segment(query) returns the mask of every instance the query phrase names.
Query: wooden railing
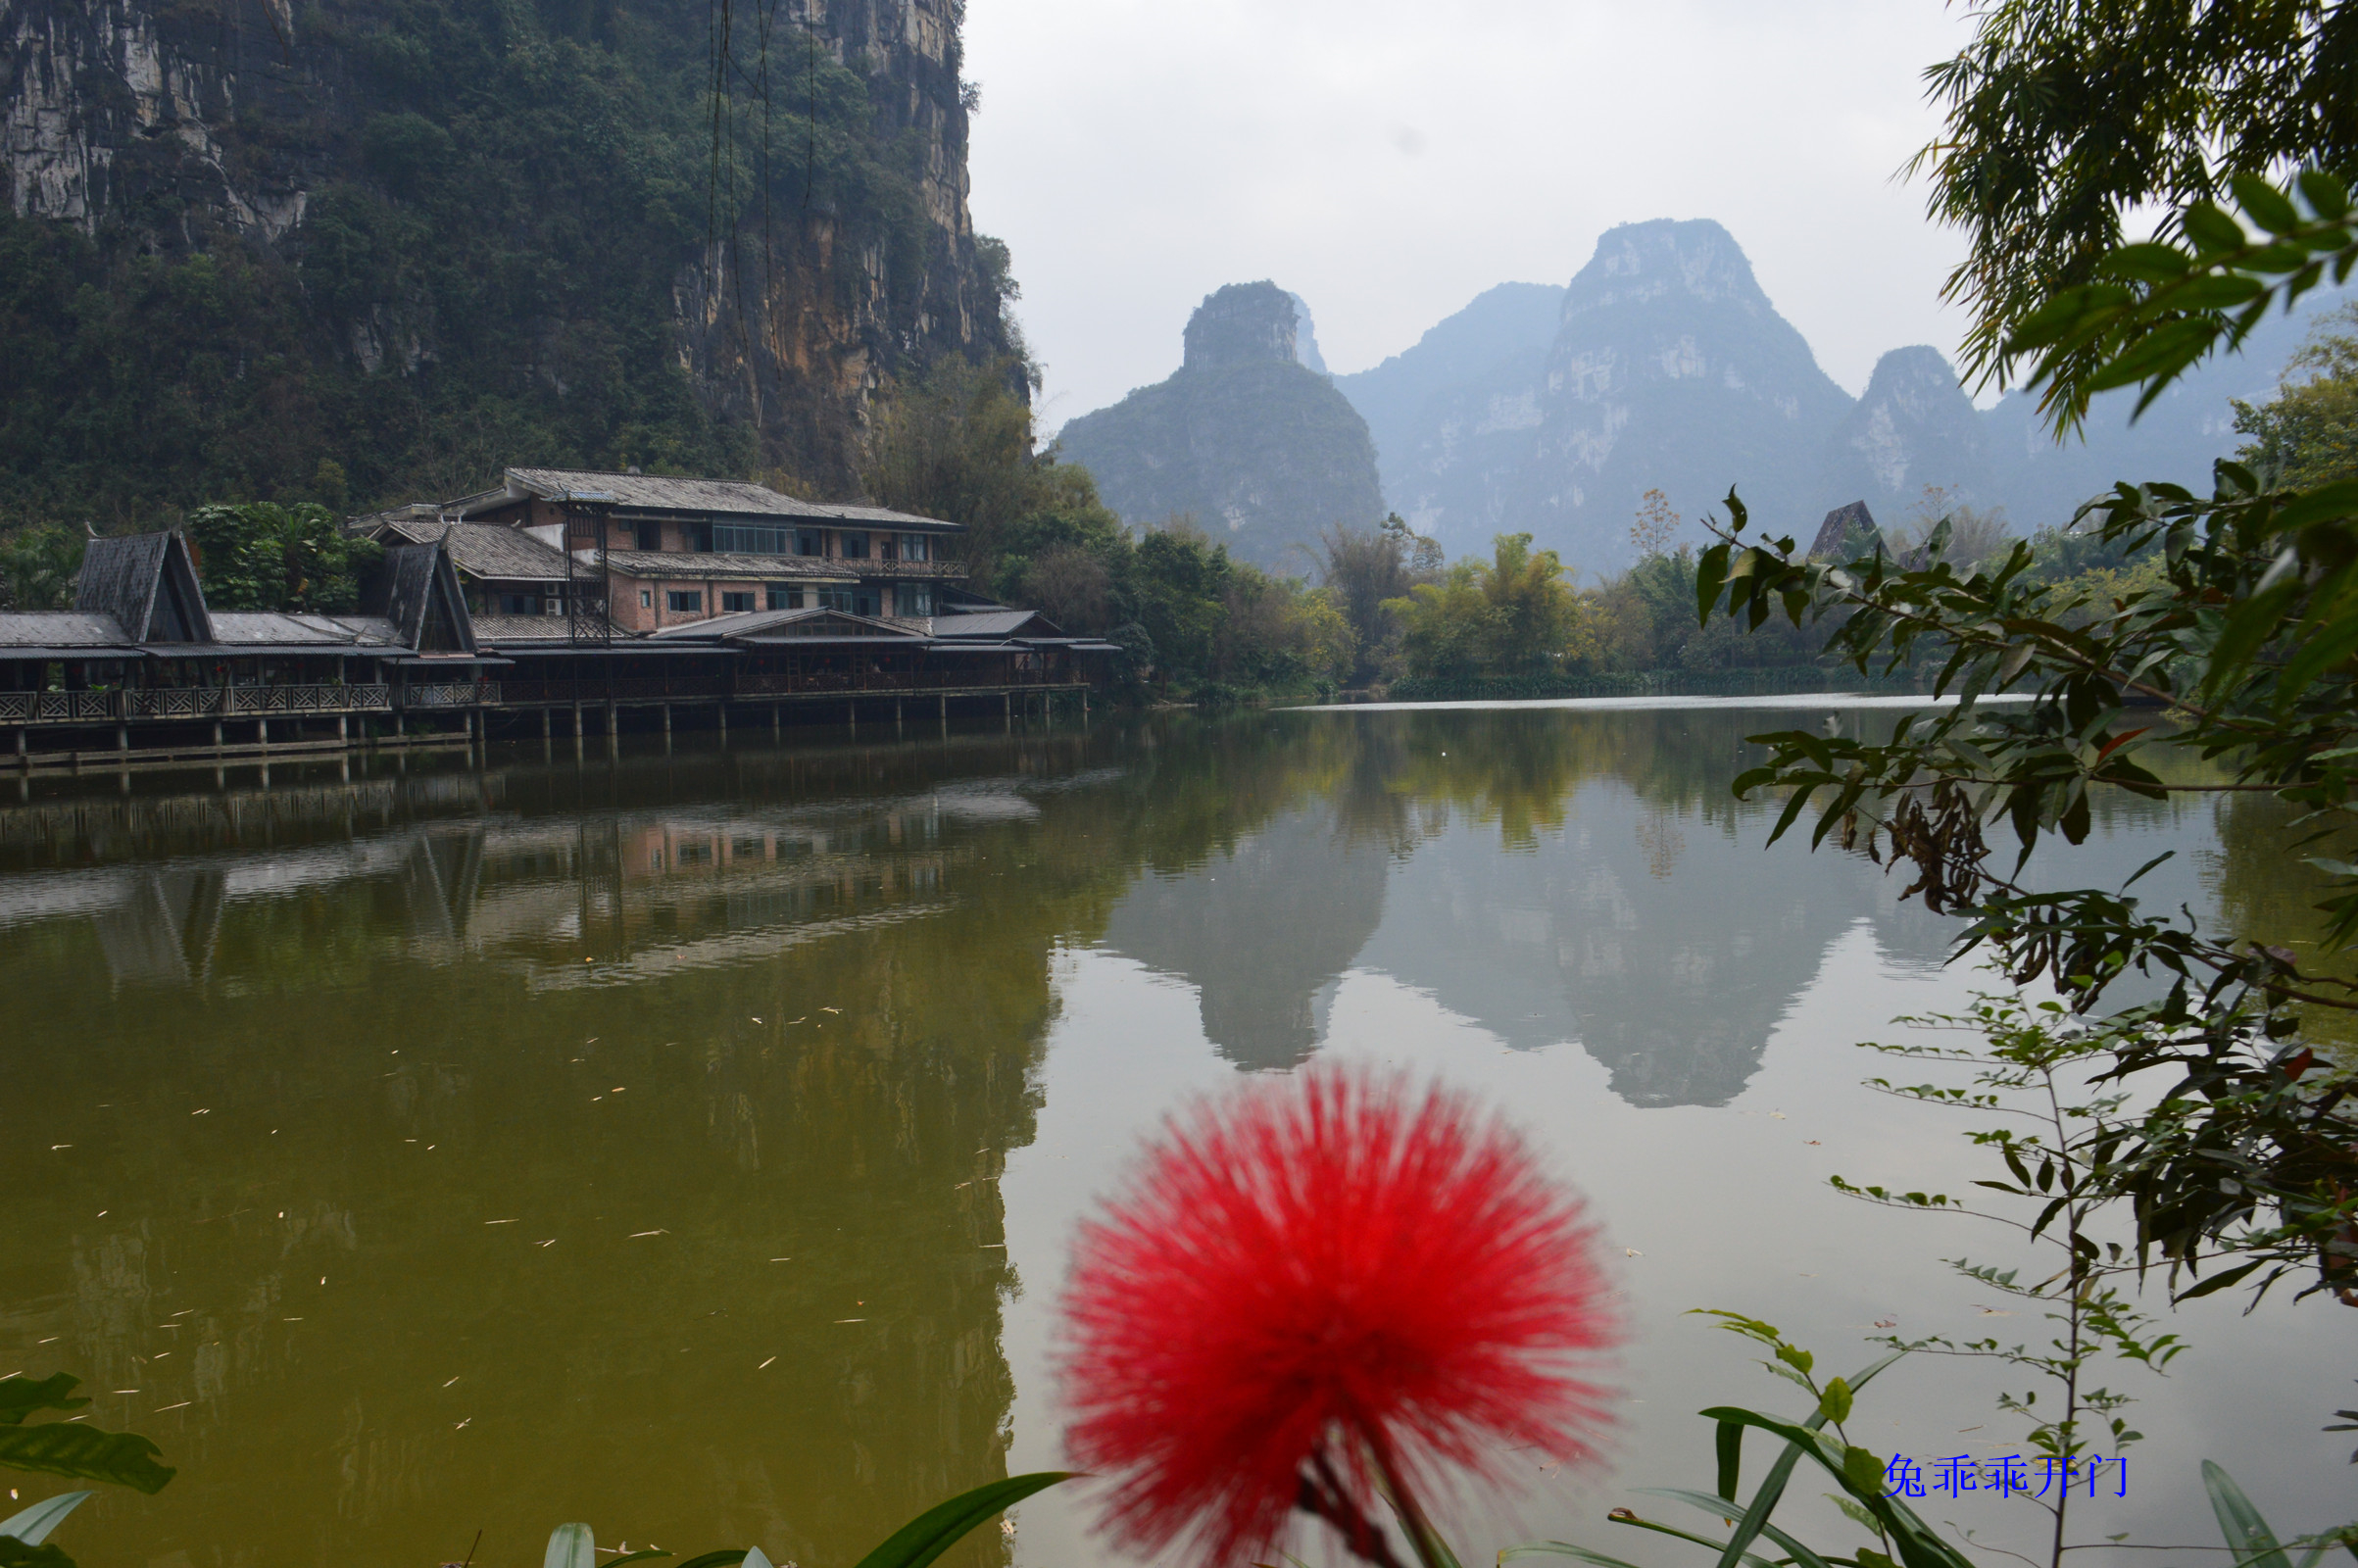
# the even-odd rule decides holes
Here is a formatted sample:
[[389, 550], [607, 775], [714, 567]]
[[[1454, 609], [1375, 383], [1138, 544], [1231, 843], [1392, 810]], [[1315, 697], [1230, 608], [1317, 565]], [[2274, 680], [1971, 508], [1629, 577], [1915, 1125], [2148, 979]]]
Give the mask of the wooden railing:
[[82, 722], [121, 719], [173, 719], [390, 710], [390, 688], [383, 684], [160, 688], [67, 692], [0, 692], [0, 722]]
[[402, 689], [400, 706], [405, 709], [442, 709], [496, 705], [502, 701], [502, 683], [495, 681], [411, 684]]

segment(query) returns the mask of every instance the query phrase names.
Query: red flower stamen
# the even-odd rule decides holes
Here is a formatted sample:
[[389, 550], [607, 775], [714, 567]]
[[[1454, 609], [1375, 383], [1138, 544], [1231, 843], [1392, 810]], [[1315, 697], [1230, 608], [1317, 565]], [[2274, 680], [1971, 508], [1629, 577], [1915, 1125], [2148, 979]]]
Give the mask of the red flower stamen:
[[1259, 1079], [1168, 1127], [1103, 1218], [1084, 1226], [1065, 1304], [1071, 1340], [1060, 1370], [1075, 1419], [1066, 1439], [1077, 1462], [1114, 1478], [1108, 1523], [1135, 1547], [1157, 1551], [1184, 1538], [1210, 1568], [1238, 1568], [1275, 1541], [1296, 1505], [1326, 1516], [1365, 1557], [1350, 1516], [1375, 1521], [1380, 1488], [1413, 1508], [1450, 1472], [1497, 1486], [1507, 1449], [1533, 1448], [1574, 1464], [1594, 1458], [1609, 1396], [1581, 1368], [1618, 1338], [1606, 1281], [1577, 1196], [1548, 1178], [1523, 1141], [1459, 1096], [1436, 1089], [1417, 1095], [1400, 1077], [1319, 1067], [1288, 1079]]

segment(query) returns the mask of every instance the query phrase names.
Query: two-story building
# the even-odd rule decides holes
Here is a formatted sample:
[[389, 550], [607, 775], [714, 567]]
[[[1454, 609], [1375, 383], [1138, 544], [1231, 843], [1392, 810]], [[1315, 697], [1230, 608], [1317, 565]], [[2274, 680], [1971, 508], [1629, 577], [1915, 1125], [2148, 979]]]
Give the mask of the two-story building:
[[601, 594], [615, 632], [637, 636], [724, 614], [798, 609], [829, 609], [871, 618], [926, 620], [936, 614], [938, 588], [965, 578], [957, 548], [961, 524], [879, 508], [806, 502], [750, 482], [546, 468], [507, 468], [501, 487], [432, 508], [439, 517], [462, 523], [516, 529], [569, 557], [576, 592]]

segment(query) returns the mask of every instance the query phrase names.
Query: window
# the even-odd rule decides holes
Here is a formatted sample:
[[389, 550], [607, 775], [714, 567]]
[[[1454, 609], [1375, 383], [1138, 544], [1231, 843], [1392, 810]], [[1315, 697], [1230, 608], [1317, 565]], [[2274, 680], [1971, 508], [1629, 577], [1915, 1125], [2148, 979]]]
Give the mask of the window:
[[643, 589], [639, 591], [639, 608], [646, 609], [652, 608], [652, 590]]
[[825, 553], [824, 534], [822, 530], [806, 528], [795, 530], [795, 555], [807, 557], [823, 557]]
[[915, 533], [905, 533], [900, 536], [900, 559], [910, 562], [927, 562], [930, 558], [930, 541], [927, 535]]
[[899, 589], [900, 613], [905, 616], [923, 617], [933, 614], [931, 591], [929, 585], [904, 584]]
[[672, 613], [701, 613], [703, 609], [703, 595], [701, 591], [679, 590], [668, 590], [666, 594], [667, 609]]
[[712, 530], [713, 549], [718, 552], [748, 554], [776, 555], [789, 555], [793, 531], [780, 527], [714, 524]]
[[791, 585], [771, 584], [766, 588], [766, 609], [773, 611], [789, 610], [802, 608], [799, 590]]
[[643, 520], [635, 525], [636, 545], [637, 549], [648, 552], [659, 552], [663, 549], [662, 523]]
[[839, 536], [839, 552], [841, 557], [847, 559], [864, 559], [869, 555], [868, 536], [865, 532], [844, 531]]
[[536, 615], [542, 612], [543, 606], [541, 596], [528, 594], [503, 593], [495, 596], [495, 608], [498, 613], [517, 615]]
[[844, 587], [829, 587], [818, 590], [819, 603], [822, 608], [851, 613], [855, 609], [855, 590]]
[[756, 609], [756, 594], [751, 591], [725, 591], [720, 595], [722, 612], [728, 613], [751, 612]]

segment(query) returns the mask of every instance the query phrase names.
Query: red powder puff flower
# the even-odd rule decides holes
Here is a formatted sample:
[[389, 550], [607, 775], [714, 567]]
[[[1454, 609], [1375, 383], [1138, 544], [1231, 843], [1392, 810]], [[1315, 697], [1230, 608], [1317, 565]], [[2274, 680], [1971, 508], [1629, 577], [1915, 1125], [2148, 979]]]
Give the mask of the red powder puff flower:
[[1436, 1089], [1417, 1096], [1401, 1078], [1317, 1067], [1291, 1079], [1260, 1079], [1166, 1129], [1104, 1218], [1083, 1227], [1065, 1303], [1070, 1337], [1060, 1373], [1075, 1419], [1066, 1441], [1079, 1463], [1114, 1478], [1109, 1524], [1134, 1546], [1155, 1551], [1185, 1538], [1209, 1568], [1240, 1568], [1275, 1540], [1295, 1506], [1328, 1519], [1362, 1557], [1392, 1561], [1369, 1501], [1381, 1487], [1414, 1512], [1449, 1469], [1496, 1485], [1505, 1450], [1529, 1446], [1572, 1462], [1593, 1458], [1608, 1396], [1580, 1374], [1580, 1362], [1617, 1339], [1604, 1277], [1577, 1196], [1547, 1177], [1523, 1142], [1461, 1097]]

